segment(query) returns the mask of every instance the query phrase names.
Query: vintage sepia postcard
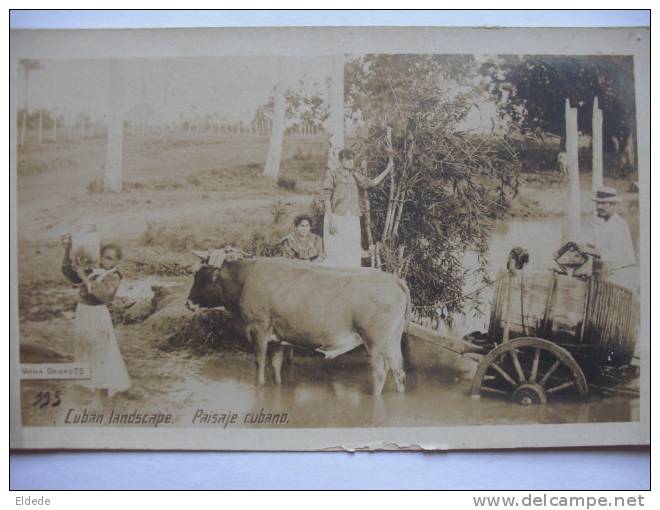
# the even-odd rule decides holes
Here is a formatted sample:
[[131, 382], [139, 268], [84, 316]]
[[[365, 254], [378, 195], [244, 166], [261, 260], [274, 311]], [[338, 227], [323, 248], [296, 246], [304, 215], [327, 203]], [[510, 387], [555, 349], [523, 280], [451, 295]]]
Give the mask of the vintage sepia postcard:
[[244, 28], [240, 29], [89, 30], [28, 30], [11, 32], [11, 448], [24, 449], [356, 450], [389, 449], [415, 450], [648, 444], [650, 440], [650, 66], [650, 35], [647, 29]]

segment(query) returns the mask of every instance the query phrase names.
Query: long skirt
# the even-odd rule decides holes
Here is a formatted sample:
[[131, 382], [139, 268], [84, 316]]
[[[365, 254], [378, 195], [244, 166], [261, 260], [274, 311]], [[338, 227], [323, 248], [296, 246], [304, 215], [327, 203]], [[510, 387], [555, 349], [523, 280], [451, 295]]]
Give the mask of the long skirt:
[[[359, 216], [342, 216], [326, 212], [324, 219], [324, 225], [323, 229], [324, 237], [324, 249], [327, 255], [322, 265], [334, 267], [360, 267], [362, 254], [360, 220]], [[329, 214], [333, 216], [337, 231], [335, 235], [330, 234], [329, 229]]]
[[76, 307], [74, 326], [76, 342], [76, 361], [90, 364], [91, 379], [81, 381], [81, 385], [91, 389], [107, 389], [110, 394], [127, 390], [130, 386], [130, 381], [126, 367], [118, 346], [110, 314], [107, 307], [103, 305], [92, 306], [80, 303]]

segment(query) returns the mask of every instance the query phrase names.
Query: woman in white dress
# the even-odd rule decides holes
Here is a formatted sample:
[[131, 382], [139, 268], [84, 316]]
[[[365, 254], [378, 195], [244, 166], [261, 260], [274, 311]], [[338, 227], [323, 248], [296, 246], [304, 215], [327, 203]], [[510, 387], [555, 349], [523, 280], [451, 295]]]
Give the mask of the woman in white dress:
[[64, 236], [62, 241], [65, 251], [62, 267], [63, 274], [80, 289], [78, 304], [76, 308], [74, 324], [76, 346], [75, 351], [76, 361], [90, 363], [91, 379], [82, 381], [82, 385], [95, 391], [101, 400], [119, 392], [128, 390], [130, 386], [130, 379], [123, 359], [118, 346], [110, 314], [106, 305], [112, 301], [123, 277], [117, 267], [122, 255], [121, 248], [115, 244], [106, 244], [101, 250], [99, 268], [87, 269], [71, 257], [71, 236]]
[[326, 253], [324, 265], [339, 267], [360, 267], [362, 254], [360, 220], [361, 212], [359, 190], [365, 190], [379, 185], [392, 169], [393, 163], [391, 156], [385, 170], [374, 179], [370, 179], [366, 176], [354, 170], [354, 154], [351, 150], [343, 149], [338, 153], [339, 165], [336, 169], [328, 169], [323, 186], [323, 194], [325, 206], [324, 229], [324, 246]]

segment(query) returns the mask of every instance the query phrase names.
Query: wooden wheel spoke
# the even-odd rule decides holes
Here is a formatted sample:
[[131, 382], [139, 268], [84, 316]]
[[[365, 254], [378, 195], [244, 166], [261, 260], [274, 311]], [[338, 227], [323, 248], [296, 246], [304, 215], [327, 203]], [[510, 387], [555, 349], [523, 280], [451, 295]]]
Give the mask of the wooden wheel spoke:
[[522, 369], [518, 355], [518, 351], [514, 349], [510, 351], [511, 356], [518, 378], [519, 382], [522, 383], [526, 382], [526, 378]]
[[550, 394], [576, 385], [575, 381], [568, 381], [566, 382], [561, 384], [553, 387], [546, 390], [546, 393]]
[[503, 379], [504, 379], [513, 386], [516, 387], [518, 386], [518, 383], [503, 369], [496, 363], [493, 363], [491, 366], [501, 375]]
[[561, 364], [561, 360], [557, 359], [549, 369], [540, 381], [540, 386], [545, 386], [546, 382], [559, 366]]
[[536, 378], [538, 374], [538, 370], [541, 351], [539, 348], [535, 348], [534, 351], [534, 355], [532, 363], [532, 367], [530, 376], [529, 381], [533, 383], [534, 382], [536, 381]]
[[550, 394], [559, 399], [558, 393], [565, 389], [575, 393], [582, 398], [588, 394], [588, 387], [582, 370], [573, 357], [565, 348], [549, 341], [534, 337], [519, 337], [499, 345], [481, 359], [472, 381], [471, 394], [475, 396], [489, 393], [504, 396], [509, 396], [512, 401], [522, 404], [538, 403], [545, 404]]

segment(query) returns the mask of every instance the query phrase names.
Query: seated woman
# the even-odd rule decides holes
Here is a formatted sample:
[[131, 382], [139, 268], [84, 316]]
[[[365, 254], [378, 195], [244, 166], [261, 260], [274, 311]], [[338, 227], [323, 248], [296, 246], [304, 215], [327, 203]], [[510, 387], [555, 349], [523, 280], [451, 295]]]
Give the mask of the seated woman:
[[281, 256], [289, 258], [303, 260], [311, 262], [322, 262], [325, 258], [325, 253], [323, 247], [323, 242], [321, 237], [311, 232], [312, 218], [306, 214], [300, 214], [294, 220], [294, 231], [285, 237], [280, 243]]

